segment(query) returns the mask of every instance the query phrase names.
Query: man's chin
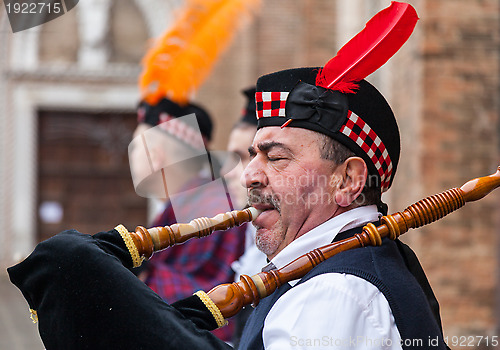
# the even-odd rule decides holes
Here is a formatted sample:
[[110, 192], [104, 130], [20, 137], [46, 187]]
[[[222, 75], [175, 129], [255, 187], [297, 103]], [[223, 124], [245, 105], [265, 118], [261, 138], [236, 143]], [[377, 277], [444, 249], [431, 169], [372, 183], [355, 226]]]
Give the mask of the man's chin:
[[256, 233], [255, 239], [255, 243], [258, 249], [263, 253], [270, 259], [274, 256], [279, 244], [276, 240], [273, 232], [265, 228], [257, 228]]
[[255, 224], [256, 230], [255, 242], [258, 249], [266, 255], [271, 260], [277, 253], [284, 240], [285, 235], [281, 225], [277, 224], [270, 226], [263, 227]]

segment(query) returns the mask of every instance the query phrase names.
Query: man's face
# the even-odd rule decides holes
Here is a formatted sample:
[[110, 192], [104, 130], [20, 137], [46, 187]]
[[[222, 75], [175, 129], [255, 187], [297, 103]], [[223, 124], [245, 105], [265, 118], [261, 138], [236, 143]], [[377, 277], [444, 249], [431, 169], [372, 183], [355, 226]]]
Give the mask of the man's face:
[[334, 162], [321, 158], [318, 134], [309, 130], [298, 128], [265, 127], [259, 130], [249, 150], [251, 160], [240, 179], [248, 190], [249, 204], [263, 211], [254, 222], [257, 229], [256, 240], [257, 247], [271, 259], [291, 242], [315, 227], [333, 217], [335, 211], [337, 207], [334, 200], [334, 187], [336, 180]]
[[198, 155], [198, 152], [193, 153], [187, 146], [175, 138], [159, 128], [159, 126], [153, 127], [147, 124], [142, 123], [137, 126], [134, 132], [132, 141], [129, 146], [129, 159], [132, 177], [137, 193], [146, 197], [168, 199], [170, 195], [176, 194], [187, 180], [195, 176], [198, 170], [194, 170], [190, 163], [191, 157]]
[[[240, 158], [242, 164], [239, 164], [225, 175], [232, 202], [236, 209], [242, 209], [245, 205], [247, 201], [247, 189], [241, 185], [240, 180], [243, 170], [248, 165], [250, 158], [248, 151], [248, 148], [251, 144], [256, 132], [256, 127], [248, 125], [250, 126], [237, 127], [230, 133], [227, 150]], [[222, 173], [225, 173], [224, 168]]]

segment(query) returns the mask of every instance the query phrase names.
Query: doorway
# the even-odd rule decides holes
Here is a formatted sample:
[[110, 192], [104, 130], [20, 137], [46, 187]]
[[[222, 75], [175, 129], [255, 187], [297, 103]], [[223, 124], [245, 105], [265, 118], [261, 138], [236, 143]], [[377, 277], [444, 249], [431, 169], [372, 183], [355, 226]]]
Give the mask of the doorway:
[[147, 225], [147, 200], [138, 196], [134, 190], [128, 162], [128, 145], [132, 138], [133, 131], [137, 125], [135, 113], [123, 112], [108, 112], [102, 113], [41, 110], [38, 114], [37, 219], [37, 240], [42, 241], [63, 230], [73, 228], [81, 232], [92, 234], [101, 231], [107, 231], [119, 224], [125, 225], [131, 231], [138, 225]]

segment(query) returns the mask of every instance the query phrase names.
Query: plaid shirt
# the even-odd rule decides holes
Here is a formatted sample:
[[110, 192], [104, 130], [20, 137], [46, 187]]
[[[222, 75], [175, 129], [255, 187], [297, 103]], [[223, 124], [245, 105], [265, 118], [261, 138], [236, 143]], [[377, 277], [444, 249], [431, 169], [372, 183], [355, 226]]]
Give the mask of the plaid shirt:
[[[231, 263], [237, 260], [242, 254], [244, 250], [246, 225], [227, 230], [215, 232], [210, 236], [199, 239], [192, 239], [182, 244], [167, 249], [154, 255], [149, 261], [147, 268], [148, 276], [146, 280], [146, 284], [169, 303], [188, 297], [198, 290], [208, 291], [217, 285], [224, 283], [230, 283], [234, 281], [234, 272], [231, 268]], [[220, 191], [204, 188], [204, 191], [197, 191], [196, 198], [190, 197], [182, 207], [183, 211], [189, 211], [189, 205], [194, 210], [194, 208], [208, 208], [212, 212], [220, 213], [226, 211], [228, 206], [227, 196]], [[169, 202], [165, 209], [155, 221], [152, 226], [166, 226], [176, 223], [173, 205]], [[232, 327], [227, 326], [215, 331], [216, 335], [226, 341], [231, 339]], [[197, 187], [195, 183], [192, 187]]]

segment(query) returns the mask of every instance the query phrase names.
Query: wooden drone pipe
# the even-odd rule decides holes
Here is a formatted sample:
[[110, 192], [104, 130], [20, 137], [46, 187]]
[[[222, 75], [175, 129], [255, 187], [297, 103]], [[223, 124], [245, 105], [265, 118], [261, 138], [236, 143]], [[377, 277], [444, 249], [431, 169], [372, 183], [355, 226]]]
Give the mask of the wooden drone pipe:
[[207, 236], [211, 234], [215, 231], [225, 230], [253, 220], [260, 214], [260, 210], [250, 207], [239, 211], [237, 210], [216, 215], [212, 218], [208, 218], [204, 217], [195, 219], [186, 224], [174, 224], [170, 226], [160, 227], [155, 227], [148, 229], [139, 225], [136, 229], [136, 232], [131, 232], [130, 235], [138, 251], [141, 258], [148, 259], [152, 256], [154, 252], [160, 251], [174, 245], [183, 243], [192, 238], [199, 238]]
[[207, 293], [210, 298], [219, 309], [225, 318], [231, 317], [238, 313], [242, 307], [250, 304], [257, 305], [261, 299], [271, 294], [280, 286], [287, 282], [301, 278], [314, 267], [325, 260], [340, 252], [360, 247], [381, 245], [383, 236], [394, 240], [411, 228], [417, 228], [435, 221], [460, 208], [467, 202], [479, 200], [496, 188], [500, 186], [500, 165], [495, 174], [471, 180], [459, 188], [454, 188], [433, 196], [428, 197], [408, 207], [404, 211], [381, 217], [382, 224], [378, 226], [371, 224], [365, 226], [362, 233], [347, 239], [318, 248], [298, 258], [280, 269], [267, 272], [262, 272], [252, 276], [242, 275], [239, 282], [217, 286]]

